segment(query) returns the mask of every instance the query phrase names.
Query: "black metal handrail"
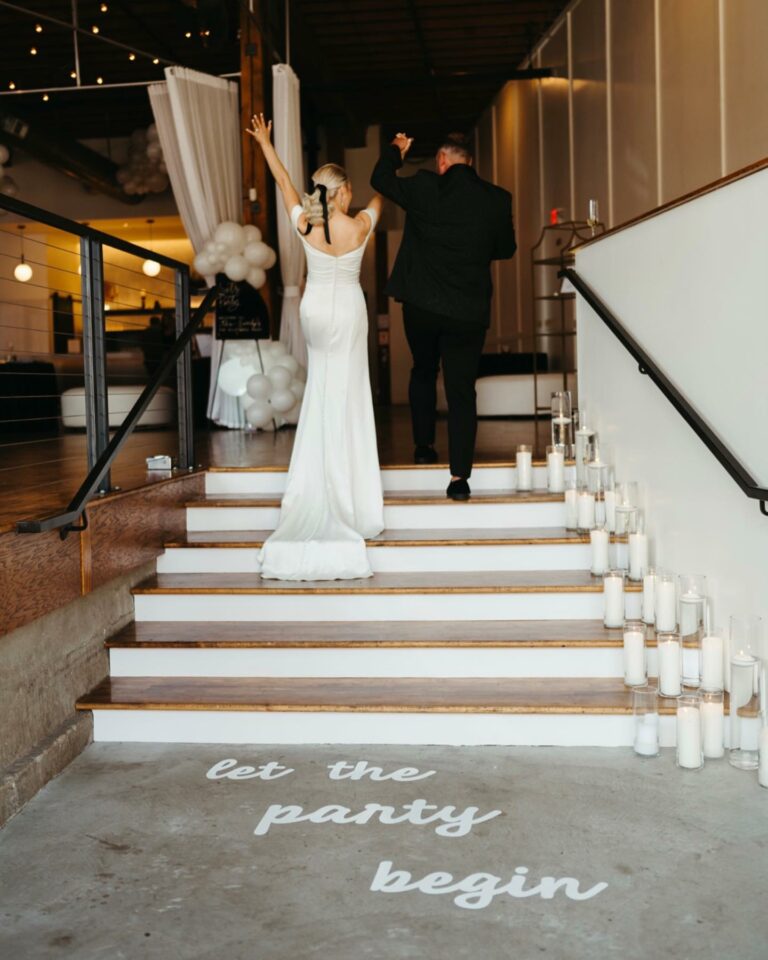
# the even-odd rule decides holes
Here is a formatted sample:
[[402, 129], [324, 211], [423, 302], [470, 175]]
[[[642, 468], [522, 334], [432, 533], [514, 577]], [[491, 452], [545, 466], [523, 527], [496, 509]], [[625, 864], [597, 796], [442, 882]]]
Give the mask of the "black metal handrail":
[[558, 275], [568, 279], [583, 298], [637, 362], [640, 373], [649, 377], [693, 430], [738, 485], [748, 498], [759, 500], [761, 513], [768, 517], [768, 488], [762, 488], [734, 453], [674, 385], [649, 355], [638, 343], [586, 281], [572, 268], [563, 268]]
[[76, 523], [84, 515], [88, 503], [109, 471], [112, 463], [163, 382], [169, 375], [212, 306], [216, 296], [216, 288], [212, 287], [192, 315], [186, 326], [181, 332], [159, 368], [152, 377], [110, 441], [99, 457], [68, 506], [64, 511], [39, 519], [23, 520], [16, 524], [17, 533], [39, 533], [59, 529], [63, 540], [71, 530], [84, 530], [87, 526], [87, 517], [79, 528]]

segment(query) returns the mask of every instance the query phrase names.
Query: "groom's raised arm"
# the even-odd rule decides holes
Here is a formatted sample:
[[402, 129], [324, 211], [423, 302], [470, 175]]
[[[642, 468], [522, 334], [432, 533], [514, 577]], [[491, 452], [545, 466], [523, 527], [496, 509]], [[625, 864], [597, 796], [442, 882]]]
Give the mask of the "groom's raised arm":
[[375, 190], [401, 207], [406, 210], [415, 197], [415, 177], [397, 177], [397, 171], [403, 164], [400, 150], [395, 144], [388, 144], [384, 148], [380, 157], [374, 168], [371, 178], [371, 184]]

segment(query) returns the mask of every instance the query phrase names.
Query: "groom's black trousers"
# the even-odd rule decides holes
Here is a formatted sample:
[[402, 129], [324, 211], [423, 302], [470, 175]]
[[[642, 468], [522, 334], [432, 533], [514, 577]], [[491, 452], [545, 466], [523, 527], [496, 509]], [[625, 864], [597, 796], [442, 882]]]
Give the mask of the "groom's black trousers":
[[476, 400], [475, 383], [487, 329], [476, 323], [463, 323], [453, 318], [433, 313], [408, 303], [403, 303], [405, 332], [414, 360], [409, 388], [414, 440], [416, 445], [433, 445], [435, 441], [436, 403], [436, 383], [439, 365], [441, 361], [448, 408], [448, 424], [450, 467], [452, 476], [468, 478], [471, 474], [476, 434]]

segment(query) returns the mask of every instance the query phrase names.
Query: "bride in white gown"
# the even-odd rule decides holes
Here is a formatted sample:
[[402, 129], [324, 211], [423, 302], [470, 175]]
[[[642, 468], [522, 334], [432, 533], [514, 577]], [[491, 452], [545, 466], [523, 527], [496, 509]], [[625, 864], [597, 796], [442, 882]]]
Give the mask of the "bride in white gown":
[[313, 176], [315, 191], [301, 200], [271, 142], [271, 128], [262, 115], [253, 118], [251, 133], [259, 144], [279, 188], [292, 223], [302, 237], [308, 264], [308, 276], [300, 310], [301, 326], [308, 346], [308, 377], [277, 528], [266, 541], [260, 555], [262, 577], [287, 580], [353, 579], [372, 576], [364, 540], [383, 530], [383, 500], [368, 365], [368, 316], [359, 278], [362, 257], [381, 210], [381, 197], [374, 196], [367, 208], [353, 217], [346, 215], [352, 200], [351, 186], [342, 167], [326, 163]]

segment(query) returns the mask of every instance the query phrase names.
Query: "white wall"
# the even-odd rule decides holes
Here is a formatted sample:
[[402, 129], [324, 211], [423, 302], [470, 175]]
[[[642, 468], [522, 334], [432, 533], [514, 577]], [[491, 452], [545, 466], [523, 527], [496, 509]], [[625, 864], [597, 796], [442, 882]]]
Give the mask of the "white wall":
[[[768, 171], [763, 171], [582, 248], [577, 254], [576, 269], [763, 485], [768, 487], [768, 395], [766, 369], [768, 326], [765, 321], [765, 264], [768, 260], [768, 246], [763, 227], [768, 209]], [[732, 613], [768, 613], [768, 518], [760, 513], [758, 501], [749, 500], [654, 385], [638, 372], [637, 364], [591, 310], [578, 301], [580, 390], [591, 421], [615, 452], [618, 478], [643, 482], [656, 563], [682, 573], [704, 573], [709, 578], [716, 622], [724, 624]]]

